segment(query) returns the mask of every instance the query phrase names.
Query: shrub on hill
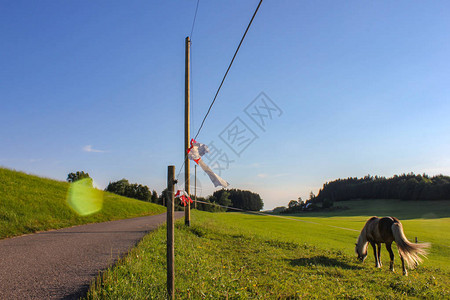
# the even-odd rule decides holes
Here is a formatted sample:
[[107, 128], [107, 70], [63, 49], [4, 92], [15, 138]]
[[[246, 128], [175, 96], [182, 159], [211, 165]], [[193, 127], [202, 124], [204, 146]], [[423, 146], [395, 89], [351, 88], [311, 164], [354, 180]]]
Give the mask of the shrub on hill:
[[78, 171], [74, 173], [74, 172], [69, 173], [67, 177], [67, 182], [72, 183], [79, 180], [86, 178], [90, 178], [89, 174], [84, 172], [85, 171]]
[[151, 202], [152, 198], [152, 194], [147, 186], [135, 183], [136, 184], [130, 184], [127, 179], [123, 179], [115, 182], [110, 182], [105, 190], [106, 191], [114, 193], [123, 196], [140, 200], [144, 201]]

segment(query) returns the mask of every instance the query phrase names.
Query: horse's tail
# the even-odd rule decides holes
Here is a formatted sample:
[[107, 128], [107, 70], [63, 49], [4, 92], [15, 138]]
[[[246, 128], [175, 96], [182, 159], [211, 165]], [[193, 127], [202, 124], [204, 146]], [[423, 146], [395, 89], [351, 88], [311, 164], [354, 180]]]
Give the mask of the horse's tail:
[[399, 253], [407, 263], [408, 267], [412, 269], [422, 262], [422, 258], [418, 255], [426, 256], [428, 253], [428, 248], [432, 245], [429, 243], [425, 243], [415, 244], [410, 242], [406, 237], [403, 230], [402, 224], [398, 221], [391, 226], [394, 237]]

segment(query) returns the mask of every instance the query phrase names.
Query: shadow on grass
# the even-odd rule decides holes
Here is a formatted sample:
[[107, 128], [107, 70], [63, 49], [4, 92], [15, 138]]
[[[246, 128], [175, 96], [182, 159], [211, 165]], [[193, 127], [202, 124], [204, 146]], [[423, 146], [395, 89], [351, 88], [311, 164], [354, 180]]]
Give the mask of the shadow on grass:
[[292, 266], [311, 266], [313, 265], [327, 267], [338, 267], [343, 269], [347, 269], [356, 270], [362, 269], [362, 267], [349, 264], [340, 260], [333, 258], [328, 257], [321, 255], [317, 256], [308, 258], [286, 259]]

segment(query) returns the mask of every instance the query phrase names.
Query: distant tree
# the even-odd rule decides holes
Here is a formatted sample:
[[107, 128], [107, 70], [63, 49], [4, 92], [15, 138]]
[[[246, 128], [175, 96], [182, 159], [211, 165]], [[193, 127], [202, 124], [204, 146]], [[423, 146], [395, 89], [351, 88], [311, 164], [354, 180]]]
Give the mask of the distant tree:
[[90, 178], [89, 174], [84, 172], [85, 171], [78, 171], [74, 173], [73, 172], [68, 174], [67, 179], [68, 182], [71, 183], [76, 181], [79, 180], [86, 178]]
[[168, 190], [166, 187], [161, 193], [158, 200], [158, 204], [165, 206], [167, 206], [168, 194]]
[[219, 199], [224, 199], [222, 195], [224, 193], [229, 193], [229, 198], [231, 201], [232, 207], [251, 211], [258, 211], [262, 209], [264, 204], [259, 194], [248, 191], [236, 189], [227, 190], [223, 189], [217, 191], [213, 193], [213, 201], [219, 203]]
[[295, 207], [299, 205], [299, 202], [295, 200], [291, 200], [288, 204], [288, 207], [291, 208]]
[[156, 191], [154, 190], [153, 190], [151, 198], [151, 202], [153, 203], [157, 203], [158, 201], [158, 195]]
[[132, 187], [132, 198], [149, 202], [151, 201], [151, 197], [152, 195], [149, 188], [148, 187], [140, 184], [133, 184]]
[[311, 191], [309, 196], [309, 200], [307, 201], [311, 201], [315, 199], [316, 198], [315, 194]]
[[281, 207], [277, 207], [273, 209], [273, 213], [281, 213], [285, 212], [287, 208], [284, 206], [279, 206]]
[[229, 207], [232, 206], [232, 202], [230, 198], [230, 193], [226, 191], [222, 192], [219, 199], [217, 199], [217, 203], [220, 205]]
[[111, 192], [119, 195], [126, 196], [127, 196], [127, 190], [130, 185], [130, 184], [127, 179], [121, 179], [121, 180], [114, 182], [110, 182], [106, 188], [105, 191]]
[[147, 186], [135, 183], [136, 184], [130, 184], [127, 179], [122, 179], [115, 182], [110, 182], [105, 190], [106, 191], [110, 192], [127, 197], [150, 202], [152, 197], [152, 194]]
[[333, 201], [327, 198], [325, 198], [322, 203], [322, 208], [328, 208], [332, 207], [334, 203], [333, 202]]

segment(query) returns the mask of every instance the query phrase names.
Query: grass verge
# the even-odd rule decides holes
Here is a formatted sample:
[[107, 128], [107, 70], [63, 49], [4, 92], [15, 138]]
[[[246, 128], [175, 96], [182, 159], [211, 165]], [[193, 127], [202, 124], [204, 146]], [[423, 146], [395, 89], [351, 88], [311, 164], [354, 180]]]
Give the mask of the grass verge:
[[128, 198], [105, 192], [101, 192], [103, 196], [103, 207], [101, 211], [88, 216], [80, 216], [71, 209], [66, 203], [67, 192], [69, 187], [68, 183], [43, 178], [7, 169], [0, 168], [0, 239], [40, 231], [90, 223], [100, 222], [163, 213], [166, 208], [150, 203]]
[[[374, 269], [370, 256], [365, 264], [358, 263], [353, 253], [353, 243], [358, 233], [344, 234], [345, 246], [321, 225], [290, 220], [241, 214], [215, 214], [193, 211], [192, 227], [184, 227], [180, 221], [176, 225], [176, 282], [176, 299], [262, 299], [339, 298], [366, 299], [381, 298], [385, 299], [422, 298], [442, 299], [450, 297], [450, 269], [424, 265], [410, 271], [409, 277], [402, 276], [398, 256], [396, 256], [396, 274], [388, 271], [388, 261], [384, 259], [385, 266], [381, 269]], [[104, 272], [92, 285], [85, 299], [166, 299], [165, 238], [165, 226], [149, 235], [121, 261], [114, 267]], [[315, 236], [315, 239], [303, 240], [304, 236]], [[299, 238], [295, 231], [304, 233]], [[290, 229], [279, 232], [280, 228]]]

